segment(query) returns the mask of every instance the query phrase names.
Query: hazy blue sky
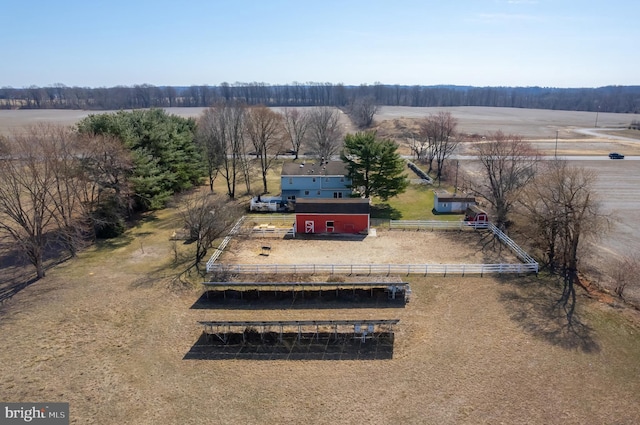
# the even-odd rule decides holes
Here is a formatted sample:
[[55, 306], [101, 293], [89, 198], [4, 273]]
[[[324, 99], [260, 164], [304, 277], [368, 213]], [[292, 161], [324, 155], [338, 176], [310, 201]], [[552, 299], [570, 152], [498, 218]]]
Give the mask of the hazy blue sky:
[[223, 82], [264, 82], [272, 84], [312, 81], [351, 84], [371, 83], [435, 85], [594, 87], [609, 85], [640, 85], [640, 0], [415, 0], [360, 1], [212, 0], [107, 0], [0, 0], [1, 23], [0, 28], [0, 86], [22, 87], [31, 85], [48, 86], [56, 83], [92, 87], [141, 84], [166, 85], [219, 84]]

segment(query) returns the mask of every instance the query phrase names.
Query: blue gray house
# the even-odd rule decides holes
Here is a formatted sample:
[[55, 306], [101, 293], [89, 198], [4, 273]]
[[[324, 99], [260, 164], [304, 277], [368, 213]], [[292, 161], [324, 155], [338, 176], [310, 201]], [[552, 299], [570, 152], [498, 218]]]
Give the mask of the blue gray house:
[[294, 201], [298, 198], [332, 198], [336, 199], [349, 198], [352, 192], [350, 186], [352, 182], [347, 176], [348, 172], [345, 164], [341, 161], [327, 161], [314, 163], [308, 162], [299, 163], [289, 162], [283, 164], [281, 176], [281, 194], [283, 202]]

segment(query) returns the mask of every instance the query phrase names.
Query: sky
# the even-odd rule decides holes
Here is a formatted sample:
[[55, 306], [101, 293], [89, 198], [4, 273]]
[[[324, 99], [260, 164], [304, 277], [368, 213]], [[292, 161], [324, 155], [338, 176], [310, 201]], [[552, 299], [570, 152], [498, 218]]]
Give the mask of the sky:
[[53, 86], [107, 87], [142, 84], [183, 86], [243, 82], [282, 84], [313, 82], [351, 85], [368, 84], [505, 86], [578, 87], [598, 87], [610, 85], [640, 85], [640, 22], [640, 2], [635, 0], [367, 0], [225, 0], [58, 0], [0, 0], [0, 87]]

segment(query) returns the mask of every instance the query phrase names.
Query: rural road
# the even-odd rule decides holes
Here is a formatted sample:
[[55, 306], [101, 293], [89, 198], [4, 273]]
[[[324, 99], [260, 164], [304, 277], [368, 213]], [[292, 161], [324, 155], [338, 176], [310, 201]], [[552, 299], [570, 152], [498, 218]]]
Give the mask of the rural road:
[[[556, 158], [571, 161], [615, 161], [606, 156], [565, 156], [560, 156], [560, 155]], [[469, 155], [452, 155], [449, 159], [456, 160], [478, 160], [477, 156]], [[625, 156], [624, 161], [631, 160], [640, 160], [640, 156]], [[539, 157], [544, 160], [551, 160], [555, 159], [556, 157], [552, 155]], [[414, 157], [407, 156], [403, 156], [410, 159]]]

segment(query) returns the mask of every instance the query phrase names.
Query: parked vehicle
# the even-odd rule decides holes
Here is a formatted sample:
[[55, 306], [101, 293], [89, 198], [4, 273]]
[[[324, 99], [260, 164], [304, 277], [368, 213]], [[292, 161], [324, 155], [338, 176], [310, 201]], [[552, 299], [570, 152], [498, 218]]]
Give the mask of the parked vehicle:
[[611, 152], [613, 153], [609, 153], [609, 158], [612, 159], [624, 159], [624, 155], [620, 154], [621, 153]]

